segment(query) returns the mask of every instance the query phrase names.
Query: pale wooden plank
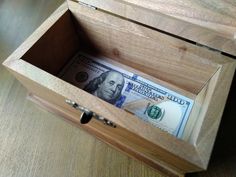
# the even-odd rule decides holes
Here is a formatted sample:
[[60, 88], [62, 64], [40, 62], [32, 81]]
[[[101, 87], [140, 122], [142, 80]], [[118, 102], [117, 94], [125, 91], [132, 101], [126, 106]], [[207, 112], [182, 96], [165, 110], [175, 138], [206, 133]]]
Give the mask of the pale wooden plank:
[[160, 0], [146, 0], [142, 1], [134, 0], [122, 0], [127, 3], [130, 3], [144, 7], [148, 9], [151, 9], [170, 16], [201, 26], [205, 27], [217, 32], [221, 33], [221, 35], [226, 37], [230, 39], [234, 39], [236, 30], [236, 5], [234, 0], [225, 1], [219, 0], [208, 0], [198, 1], [176, 0], [166, 0], [168, 1]]
[[183, 0], [173, 1], [172, 0], [166, 1], [159, 0], [155, 1], [151, 0], [142, 1], [134, 0], [105, 0], [101, 1], [95, 0], [80, 0], [80, 1], [94, 6], [109, 12], [147, 25], [169, 33], [210, 47], [230, 54], [236, 56], [235, 33], [235, 4], [233, 0], [225, 2], [225, 1], [211, 1], [181, 1]]

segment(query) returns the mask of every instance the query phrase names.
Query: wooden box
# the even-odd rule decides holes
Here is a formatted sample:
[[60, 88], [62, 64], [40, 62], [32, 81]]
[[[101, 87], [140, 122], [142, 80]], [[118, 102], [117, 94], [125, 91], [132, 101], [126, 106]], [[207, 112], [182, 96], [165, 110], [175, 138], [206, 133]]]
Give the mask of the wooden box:
[[[236, 63], [231, 57], [236, 56], [235, 31], [233, 21], [234, 17], [229, 17], [217, 11], [217, 6], [211, 10], [204, 8], [204, 4], [200, 4], [180, 1], [173, 2], [169, 1], [162, 2], [158, 0], [154, 2], [150, 0], [143, 1], [127, 0], [118, 1], [114, 0], [82, 0], [78, 3], [70, 0], [60, 6], [4, 63], [7, 68], [31, 93], [31, 98], [48, 109], [61, 115], [77, 124], [107, 143], [131, 156], [144, 162], [168, 176], [177, 176], [189, 172], [201, 171], [207, 168], [212, 149], [234, 72]], [[59, 78], [58, 74], [61, 70], [78, 51], [81, 51], [110, 58], [115, 62], [129, 69], [133, 69], [143, 76], [194, 100], [194, 105], [190, 115], [191, 120], [186, 127], [190, 133], [183, 140], [175, 137], [139, 119], [133, 115], [106, 102], [86, 92]], [[116, 124], [116, 128], [104, 124], [94, 118], [87, 124], [80, 124], [80, 117], [82, 112], [67, 104], [65, 100], [72, 100], [82, 107], [82, 111], [87, 109], [99, 115]], [[222, 3], [218, 5], [228, 7], [228, 3]], [[223, 18], [228, 22], [221, 22]], [[201, 16], [204, 12], [205, 16]]]

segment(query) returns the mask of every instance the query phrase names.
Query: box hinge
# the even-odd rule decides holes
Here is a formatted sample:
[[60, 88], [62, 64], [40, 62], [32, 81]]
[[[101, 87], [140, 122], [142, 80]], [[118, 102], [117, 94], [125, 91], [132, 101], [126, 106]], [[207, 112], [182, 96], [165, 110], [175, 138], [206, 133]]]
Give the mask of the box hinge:
[[198, 43], [196, 43], [197, 46], [202, 47], [215, 52], [221, 53], [223, 52], [217, 49], [213, 48], [212, 48], [208, 46]]
[[87, 7], [92, 9], [97, 10], [97, 7], [91, 5], [83, 2], [79, 1], [79, 4]]

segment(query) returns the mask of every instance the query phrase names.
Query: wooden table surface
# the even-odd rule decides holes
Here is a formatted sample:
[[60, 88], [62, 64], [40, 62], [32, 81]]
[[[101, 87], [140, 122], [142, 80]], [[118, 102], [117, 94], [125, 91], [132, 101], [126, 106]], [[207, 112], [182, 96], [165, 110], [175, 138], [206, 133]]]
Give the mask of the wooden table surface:
[[[26, 99], [27, 93], [26, 89], [2, 66], [0, 66], [0, 177], [86, 177], [157, 177], [162, 176], [158, 172], [142, 163], [129, 157], [98, 140], [71, 123], [67, 122], [57, 116], [45, 111]], [[61, 3], [65, 0], [56, 0], [52, 1], [42, 0], [0, 0], [0, 61], [1, 63], [33, 32]], [[188, 174], [187, 177], [236, 177], [236, 138], [235, 127], [236, 123], [235, 114], [236, 116], [235, 101], [236, 79], [234, 79], [230, 94], [223, 117], [222, 123], [219, 131], [211, 160], [207, 171], [199, 173]]]

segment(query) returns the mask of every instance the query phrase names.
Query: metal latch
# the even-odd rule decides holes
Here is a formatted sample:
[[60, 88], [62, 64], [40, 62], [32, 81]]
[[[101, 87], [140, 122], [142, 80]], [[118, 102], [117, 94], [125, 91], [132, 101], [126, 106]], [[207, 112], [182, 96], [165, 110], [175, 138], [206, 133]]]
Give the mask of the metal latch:
[[93, 9], [96, 10], [97, 10], [97, 7], [91, 5], [83, 2], [79, 1], [79, 4]]
[[94, 118], [102, 122], [106, 125], [110, 126], [114, 128], [116, 128], [116, 125], [111, 121], [101, 116], [100, 116], [84, 107], [71, 100], [67, 99], [66, 98], [65, 102], [74, 108], [82, 112], [81, 116], [80, 117], [80, 123], [82, 124], [86, 124], [93, 118]]

